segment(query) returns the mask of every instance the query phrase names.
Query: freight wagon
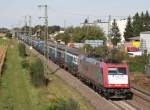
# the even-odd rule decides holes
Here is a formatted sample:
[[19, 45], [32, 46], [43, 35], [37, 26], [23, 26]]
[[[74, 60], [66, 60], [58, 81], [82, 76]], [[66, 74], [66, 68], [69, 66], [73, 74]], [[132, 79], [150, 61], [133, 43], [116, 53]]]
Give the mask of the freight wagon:
[[[111, 63], [108, 61], [101, 60], [96, 58], [88, 57], [87, 55], [81, 54], [80, 53], [79, 49], [66, 47], [65, 45], [54, 44], [54, 43], [49, 42], [48, 45], [48, 51], [49, 57], [50, 59], [61, 67], [67, 70], [74, 75], [79, 77], [83, 82], [86, 82], [92, 86], [97, 92], [102, 94], [104, 97], [109, 98], [125, 98], [127, 99], [132, 98], [132, 93], [130, 90], [130, 85], [129, 76], [128, 65], [126, 64]], [[29, 45], [33, 46], [33, 44], [30, 42], [34, 42], [34, 48], [42, 54], [44, 54], [44, 41], [40, 40], [36, 40], [26, 36], [20, 35], [18, 38], [23, 41], [27, 43]]]

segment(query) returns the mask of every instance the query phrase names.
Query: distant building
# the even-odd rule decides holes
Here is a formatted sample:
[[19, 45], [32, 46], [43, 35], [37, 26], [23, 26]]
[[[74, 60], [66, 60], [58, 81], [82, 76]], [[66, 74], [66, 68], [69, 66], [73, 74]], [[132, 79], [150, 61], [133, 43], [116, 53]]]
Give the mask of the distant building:
[[141, 48], [143, 52], [146, 51], [150, 54], [150, 31], [146, 31], [148, 32], [141, 32], [140, 34]]
[[[113, 21], [113, 19], [110, 23], [110, 27], [108, 23], [109, 22], [102, 22], [104, 21], [96, 22], [95, 21], [92, 23], [85, 23], [87, 24], [81, 23], [81, 26], [90, 25], [95, 25], [101, 27], [106, 35], [108, 35], [109, 31], [108, 30], [109, 27], [111, 29]], [[125, 39], [124, 38], [124, 34], [127, 23], [127, 19], [116, 19], [116, 22], [120, 31], [121, 37], [121, 42], [124, 43]]]
[[85, 40], [85, 42], [83, 43], [68, 43], [68, 47], [82, 48], [84, 45], [88, 44], [92, 46], [93, 48], [103, 46], [104, 45], [104, 41], [102, 40]]
[[[127, 23], [127, 19], [116, 19], [116, 22], [120, 32], [121, 36], [121, 42], [124, 42], [125, 41], [124, 34]], [[98, 23], [98, 25], [102, 28], [106, 35], [108, 35], [108, 31], [109, 33], [108, 28], [108, 23]], [[111, 29], [113, 21], [113, 19], [110, 24], [110, 29]]]
[[103, 46], [104, 45], [104, 41], [102, 40], [85, 40], [85, 44], [89, 44], [90, 45], [94, 48], [96, 47]]
[[124, 43], [125, 50], [129, 55], [130, 56], [134, 57], [135, 56], [141, 56], [142, 55], [142, 51], [140, 49], [140, 45], [141, 45], [140, 41], [140, 37], [131, 37], [133, 38], [129, 38], [129, 41]]
[[124, 42], [125, 41], [124, 34], [127, 23], [127, 19], [118, 20], [120, 19], [116, 20], [116, 22], [120, 31], [121, 37], [121, 42]]

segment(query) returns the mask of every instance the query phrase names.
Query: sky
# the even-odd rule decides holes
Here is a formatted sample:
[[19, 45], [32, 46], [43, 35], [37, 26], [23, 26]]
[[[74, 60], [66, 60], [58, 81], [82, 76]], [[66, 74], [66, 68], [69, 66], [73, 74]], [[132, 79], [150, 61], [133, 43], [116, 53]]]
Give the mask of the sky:
[[44, 24], [43, 23], [43, 19], [38, 18], [44, 15], [44, 9], [42, 8], [38, 8], [38, 5], [42, 5], [47, 4], [48, 6], [48, 15], [49, 25], [55, 25], [66, 26], [70, 26], [75, 25], [73, 26], [79, 25], [83, 22], [85, 18], [89, 18], [89, 21], [93, 22], [91, 21], [98, 19], [102, 19], [103, 21], [107, 21], [108, 17], [108, 15], [112, 15], [112, 18], [125, 18], [130, 15], [132, 16], [133, 15], [137, 12], [141, 13], [143, 11], [144, 13], [147, 9], [150, 13], [150, 8], [149, 3], [150, 5], [150, 0], [1, 0], [0, 5], [0, 27], [6, 27], [11, 28], [16, 27], [20, 27], [24, 25], [24, 17], [27, 16], [32, 16], [32, 25]]

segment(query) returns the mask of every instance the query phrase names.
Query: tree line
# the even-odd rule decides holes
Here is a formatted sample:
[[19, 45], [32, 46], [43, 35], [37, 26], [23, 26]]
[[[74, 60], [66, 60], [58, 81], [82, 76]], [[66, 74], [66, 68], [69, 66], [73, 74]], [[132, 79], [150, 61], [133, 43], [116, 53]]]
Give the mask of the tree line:
[[65, 43], [72, 42], [76, 42], [81, 43], [85, 41], [86, 40], [104, 40], [105, 42], [106, 38], [106, 37], [103, 31], [100, 27], [94, 26], [90, 25], [92, 26], [75, 27], [72, 27], [66, 28], [64, 33], [58, 34], [55, 38], [55, 40], [61, 40], [65, 42]]
[[130, 38], [140, 36], [140, 32], [146, 31], [150, 31], [150, 16], [148, 11], [145, 12], [147, 13], [143, 13], [143, 12], [140, 14], [137, 12], [133, 17], [129, 16], [127, 20], [127, 23], [124, 34], [125, 40], [128, 41], [129, 39]]
[[[140, 33], [146, 31], [150, 31], [150, 16], [148, 11], [145, 12], [147, 13], [143, 13], [143, 12], [140, 14], [137, 12], [133, 17], [129, 16], [127, 20], [127, 23], [124, 34], [125, 41], [129, 41], [130, 39], [128, 38], [136, 37], [140, 36]], [[111, 31], [109, 37], [113, 45], [116, 46], [121, 40], [121, 36], [120, 31], [117, 24], [115, 19], [114, 19], [112, 24]]]

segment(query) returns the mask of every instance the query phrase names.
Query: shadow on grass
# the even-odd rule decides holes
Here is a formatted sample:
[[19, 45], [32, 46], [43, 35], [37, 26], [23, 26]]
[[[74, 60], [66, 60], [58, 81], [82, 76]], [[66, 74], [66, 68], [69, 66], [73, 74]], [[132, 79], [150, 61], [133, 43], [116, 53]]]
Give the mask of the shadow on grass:
[[56, 69], [49, 74], [54, 74], [59, 70], [62, 68], [58, 68]]

